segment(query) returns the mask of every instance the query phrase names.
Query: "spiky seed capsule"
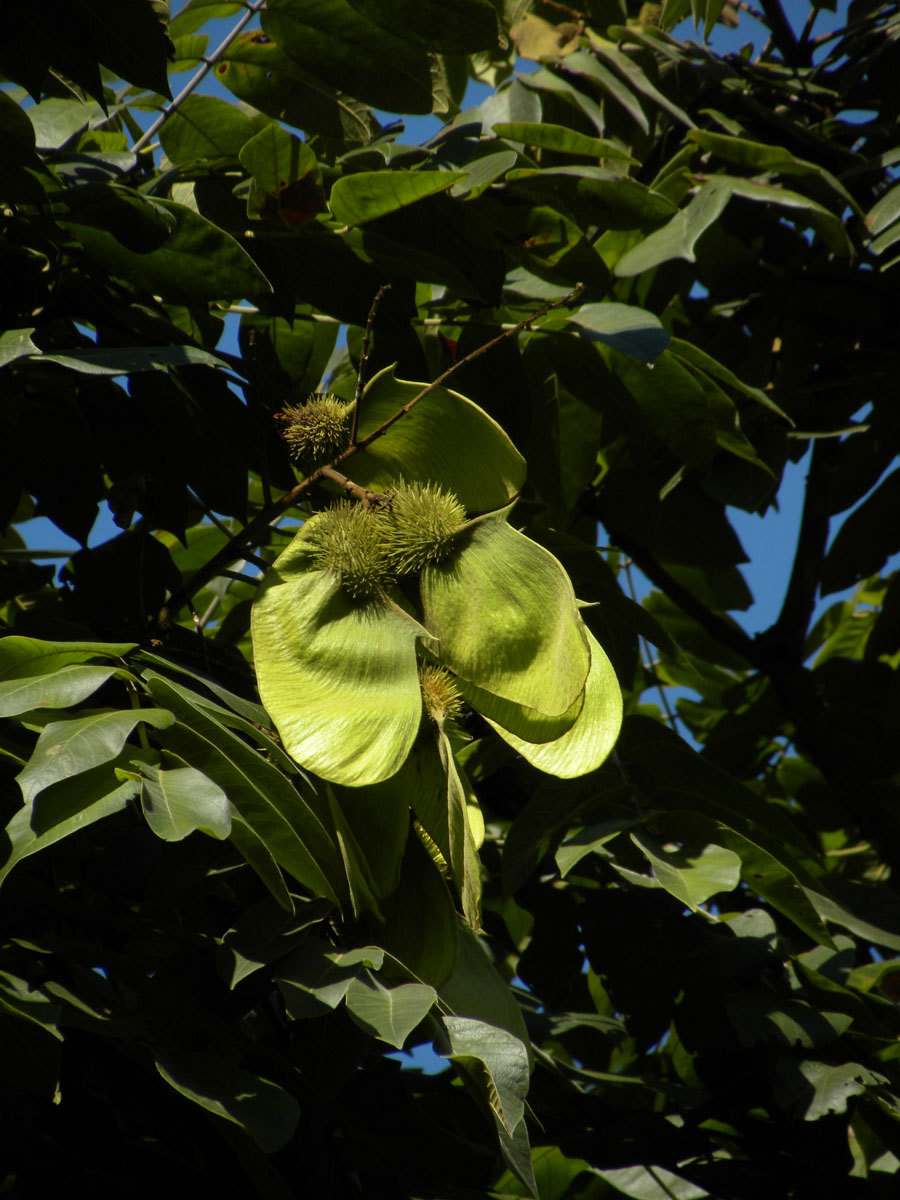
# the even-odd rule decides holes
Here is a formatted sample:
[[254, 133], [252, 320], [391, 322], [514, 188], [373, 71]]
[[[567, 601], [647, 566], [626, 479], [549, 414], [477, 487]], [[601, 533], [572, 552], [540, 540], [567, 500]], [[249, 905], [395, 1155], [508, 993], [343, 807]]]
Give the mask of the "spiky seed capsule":
[[309, 524], [310, 540], [316, 548], [315, 562], [318, 567], [339, 577], [344, 590], [355, 600], [368, 599], [385, 591], [393, 581], [394, 574], [383, 545], [379, 520], [371, 510], [347, 501], [341, 501], [319, 514]]
[[283, 436], [288, 445], [291, 457], [304, 471], [311, 471], [329, 462], [348, 445], [351, 433], [353, 404], [327, 394], [313, 393], [305, 403], [286, 407], [281, 417], [284, 427]]
[[461, 502], [450, 492], [433, 483], [405, 483], [401, 480], [389, 494], [382, 516], [384, 531], [383, 536], [387, 552], [397, 573], [402, 575], [420, 572], [427, 564], [439, 562], [449, 553], [455, 536], [465, 520], [465, 509]]
[[430, 664], [422, 664], [419, 670], [420, 685], [425, 710], [431, 720], [441, 727], [448, 722], [456, 722], [461, 718], [463, 710], [463, 699], [451, 675], [443, 668]]

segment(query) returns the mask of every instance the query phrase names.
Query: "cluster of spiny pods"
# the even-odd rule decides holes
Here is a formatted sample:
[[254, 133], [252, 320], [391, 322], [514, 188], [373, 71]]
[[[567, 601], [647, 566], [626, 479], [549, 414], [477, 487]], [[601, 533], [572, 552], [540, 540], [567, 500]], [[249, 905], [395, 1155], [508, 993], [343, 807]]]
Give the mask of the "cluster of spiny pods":
[[[621, 720], [621, 697], [611, 664], [583, 621], [568, 577], [555, 556], [508, 524], [513, 502], [468, 518], [464, 503], [450, 488], [428, 477], [428, 457], [411, 463], [410, 479], [397, 475], [370, 501], [340, 499], [308, 520], [271, 569], [254, 607], [254, 640], [260, 692], [290, 754], [303, 767], [332, 782], [358, 787], [393, 778], [408, 758], [428, 717], [441, 728], [458, 718], [466, 704], [478, 712], [520, 754], [542, 770], [561, 776], [581, 775], [599, 766], [612, 748]], [[284, 436], [299, 467], [306, 473], [332, 460], [348, 445], [354, 407], [334, 397], [317, 394], [283, 414]], [[491, 419], [465, 398], [445, 393], [492, 424]]]

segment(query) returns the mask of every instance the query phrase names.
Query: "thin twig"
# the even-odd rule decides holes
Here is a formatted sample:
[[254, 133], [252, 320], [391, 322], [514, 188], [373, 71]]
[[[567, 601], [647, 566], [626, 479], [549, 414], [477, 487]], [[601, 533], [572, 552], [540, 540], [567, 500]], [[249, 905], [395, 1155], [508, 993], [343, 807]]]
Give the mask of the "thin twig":
[[306, 495], [329, 472], [335, 472], [340, 465], [355, 453], [363, 450], [409, 412], [414, 406], [459, 370], [506, 338], [524, 329], [552, 310], [572, 300], [584, 287], [580, 283], [564, 296], [552, 301], [459, 360], [433, 382], [428, 384], [409, 402], [363, 439], [349, 446], [324, 467], [320, 467], [263, 510], [237, 534], [184, 584], [175, 591], [160, 611], [158, 618], [159, 627], [164, 630], [171, 625], [174, 615], [200, 590], [225, 567], [244, 554], [247, 548], [256, 544], [278, 517]]
[[355, 394], [350, 437], [350, 444], [355, 445], [357, 440], [358, 422], [368, 357], [371, 334], [379, 304], [383, 296], [391, 288], [391, 284], [384, 284], [378, 289], [370, 307], [365, 328], [358, 370]]
[[209, 71], [219, 60], [227, 49], [253, 17], [257, 13], [265, 6], [265, 0], [251, 0], [245, 12], [213, 53], [204, 60], [203, 64], [178, 95], [173, 99], [132, 148], [134, 152], [139, 152], [151, 142], [161, 128], [190, 94], [198, 87]]
[[[453, 364], [444, 372], [419, 392], [414, 398], [358, 443], [351, 449], [362, 449], [386, 433], [389, 428], [404, 416], [423, 398], [441, 386], [456, 372], [490, 350], [506, 338], [524, 329], [553, 309], [571, 301], [581, 290], [583, 285], [579, 283], [566, 295], [553, 301], [474, 350]], [[346, 451], [332, 465], [337, 465], [348, 455]]]
[[330, 466], [320, 468], [321, 477], [329, 479], [339, 484], [348, 495], [352, 496], [367, 508], [376, 504], [383, 499], [383, 494], [366, 489], [355, 483], [345, 475]]

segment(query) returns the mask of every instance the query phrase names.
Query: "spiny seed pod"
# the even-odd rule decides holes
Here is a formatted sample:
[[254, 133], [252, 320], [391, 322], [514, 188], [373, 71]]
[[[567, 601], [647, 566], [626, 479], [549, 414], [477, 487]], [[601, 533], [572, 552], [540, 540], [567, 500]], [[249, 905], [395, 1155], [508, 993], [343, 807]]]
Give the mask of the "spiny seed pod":
[[284, 427], [282, 434], [288, 445], [291, 457], [304, 471], [311, 471], [327, 463], [348, 446], [351, 432], [353, 405], [334, 396], [320, 393], [313, 393], [304, 404], [286, 407], [280, 417]]
[[394, 574], [382, 542], [380, 522], [371, 510], [347, 501], [341, 501], [316, 516], [309, 524], [310, 540], [316, 548], [316, 566], [338, 576], [345, 591], [355, 600], [372, 598], [384, 592], [392, 584]]
[[451, 675], [441, 667], [430, 664], [422, 664], [419, 670], [420, 685], [425, 710], [431, 720], [441, 727], [446, 723], [458, 721], [463, 713], [463, 699]]
[[387, 552], [396, 571], [400, 575], [420, 572], [427, 564], [439, 562], [449, 553], [454, 539], [465, 519], [465, 508], [452, 493], [432, 483], [405, 483], [401, 480], [388, 495], [387, 503], [382, 512], [383, 537]]

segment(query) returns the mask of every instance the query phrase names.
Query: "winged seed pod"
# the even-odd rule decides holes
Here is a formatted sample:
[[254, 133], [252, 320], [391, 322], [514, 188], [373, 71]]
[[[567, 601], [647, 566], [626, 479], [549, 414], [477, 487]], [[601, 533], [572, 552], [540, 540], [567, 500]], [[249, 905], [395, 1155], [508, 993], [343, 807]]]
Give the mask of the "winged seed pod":
[[280, 418], [283, 424], [282, 435], [287, 443], [292, 460], [306, 473], [330, 462], [349, 444], [354, 404], [325, 393], [312, 393], [304, 403], [285, 407]]

